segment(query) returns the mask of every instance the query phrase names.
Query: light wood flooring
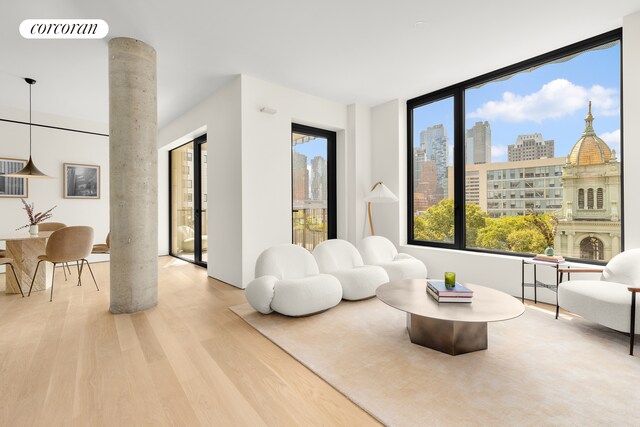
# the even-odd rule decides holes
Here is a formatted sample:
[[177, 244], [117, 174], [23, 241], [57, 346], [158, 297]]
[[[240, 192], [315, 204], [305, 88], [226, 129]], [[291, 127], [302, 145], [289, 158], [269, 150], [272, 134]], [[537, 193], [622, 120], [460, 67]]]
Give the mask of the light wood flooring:
[[228, 307], [246, 302], [242, 291], [207, 277], [206, 270], [170, 257], [160, 257], [159, 262], [159, 306], [144, 312], [128, 315], [109, 314], [109, 263], [92, 264], [101, 289], [97, 292], [89, 275], [83, 274], [83, 287], [75, 287], [75, 273], [66, 283], [60, 268], [56, 273], [54, 300], [50, 304], [48, 291], [36, 292], [30, 298], [0, 294], [0, 426], [160, 426], [169, 425], [186, 426], [209, 425], [232, 426], [377, 425], [374, 419], [231, 312]]

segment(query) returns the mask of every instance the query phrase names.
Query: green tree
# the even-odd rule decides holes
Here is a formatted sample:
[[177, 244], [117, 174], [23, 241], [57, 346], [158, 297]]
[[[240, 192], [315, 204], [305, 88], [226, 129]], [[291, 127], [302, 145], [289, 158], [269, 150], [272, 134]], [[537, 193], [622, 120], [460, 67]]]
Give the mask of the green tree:
[[[414, 238], [418, 240], [449, 242], [454, 242], [454, 204], [452, 199], [445, 199], [440, 201], [438, 205], [432, 206], [422, 213], [414, 218]], [[466, 233], [467, 245], [475, 247], [478, 232], [486, 226], [487, 214], [477, 205], [466, 204]]]

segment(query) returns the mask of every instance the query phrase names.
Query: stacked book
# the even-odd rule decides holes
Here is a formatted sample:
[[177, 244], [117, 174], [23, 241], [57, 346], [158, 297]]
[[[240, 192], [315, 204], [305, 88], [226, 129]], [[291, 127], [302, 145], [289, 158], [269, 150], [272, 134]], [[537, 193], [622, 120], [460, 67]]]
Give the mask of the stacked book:
[[473, 291], [457, 282], [456, 282], [454, 287], [446, 287], [443, 280], [427, 280], [427, 293], [438, 302], [453, 302], [468, 303], [472, 302]]
[[563, 257], [561, 256], [550, 256], [543, 254], [536, 254], [533, 259], [537, 261], [544, 261], [552, 263], [561, 263], [565, 261]]

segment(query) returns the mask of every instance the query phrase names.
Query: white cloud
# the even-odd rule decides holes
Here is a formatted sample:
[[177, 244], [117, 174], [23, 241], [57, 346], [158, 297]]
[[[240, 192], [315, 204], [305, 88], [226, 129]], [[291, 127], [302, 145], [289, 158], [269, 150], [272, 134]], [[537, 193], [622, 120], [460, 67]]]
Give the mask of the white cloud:
[[611, 149], [615, 149], [618, 156], [620, 152], [620, 129], [616, 130], [611, 132], [606, 132], [602, 134], [597, 135], [602, 139], [608, 144]]
[[587, 88], [575, 84], [565, 79], [556, 79], [543, 85], [539, 91], [526, 95], [521, 95], [510, 92], [504, 92], [501, 100], [488, 102], [484, 104], [475, 111], [469, 114], [469, 117], [485, 120], [502, 120], [510, 122], [517, 122], [532, 121], [540, 124], [543, 120], [561, 118], [581, 110], [586, 113], [588, 101], [592, 101], [594, 116], [602, 115], [606, 116], [619, 114], [619, 98], [617, 90], [597, 85]]
[[492, 161], [496, 162], [502, 161], [506, 161], [508, 157], [507, 158], [508, 150], [508, 146], [504, 145], [496, 145], [492, 144], [491, 149], [491, 155]]

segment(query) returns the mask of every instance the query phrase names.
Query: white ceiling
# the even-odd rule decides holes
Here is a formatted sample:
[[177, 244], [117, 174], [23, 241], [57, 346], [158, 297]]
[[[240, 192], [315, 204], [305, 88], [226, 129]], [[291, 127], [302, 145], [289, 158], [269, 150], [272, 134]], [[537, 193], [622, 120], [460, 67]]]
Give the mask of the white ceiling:
[[[590, 0], [518, 2], [511, 0], [474, 1], [470, 0], [217, 0], [144, 1], [140, 0], [28, 0], [3, 5], [0, 32], [0, 106], [28, 109], [28, 87], [20, 78], [27, 76], [39, 81], [33, 89], [34, 121], [38, 111], [102, 122], [108, 122], [107, 38], [121, 36], [137, 38], [151, 44], [158, 53], [158, 93], [160, 126], [168, 123], [217, 90], [236, 74], [243, 73], [339, 102], [375, 105], [396, 98], [410, 98], [595, 35], [620, 27], [624, 16], [640, 10], [640, 0]], [[18, 25], [27, 18], [92, 18], [105, 20], [111, 27], [105, 40], [25, 40], [19, 34]]]

